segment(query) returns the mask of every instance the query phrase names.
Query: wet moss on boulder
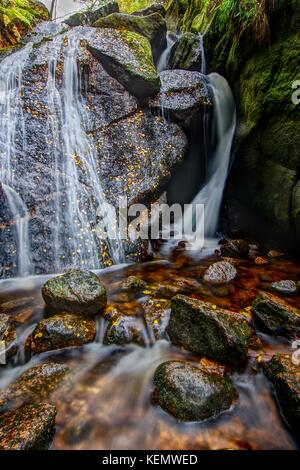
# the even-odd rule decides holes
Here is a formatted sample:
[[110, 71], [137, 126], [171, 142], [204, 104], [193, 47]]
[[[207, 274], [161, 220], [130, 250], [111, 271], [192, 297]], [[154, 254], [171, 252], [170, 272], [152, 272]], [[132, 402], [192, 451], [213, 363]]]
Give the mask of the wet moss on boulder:
[[99, 29], [90, 40], [87, 40], [89, 50], [99, 60], [110, 75], [115, 78], [134, 96], [141, 99], [158, 94], [160, 87], [160, 79], [157, 73], [153, 60], [151, 45], [146, 38], [136, 33], [129, 31], [118, 31], [114, 29]]
[[290, 338], [295, 338], [300, 336], [300, 311], [295, 307], [289, 304], [284, 300], [273, 294], [261, 291], [257, 295], [253, 303], [253, 315], [259, 325], [263, 325], [263, 327], [273, 334], [278, 335], [286, 336]]
[[147, 16], [136, 16], [119, 13], [115, 13], [100, 19], [94, 23], [94, 27], [115, 29], [123, 31], [130, 31], [142, 35], [150, 42], [152, 49], [154, 59], [156, 62], [167, 45], [166, 35], [167, 31], [166, 23], [163, 17], [158, 12]]
[[14, 411], [10, 411], [0, 416], [0, 450], [44, 450], [48, 449], [52, 441], [55, 431], [55, 424], [56, 410], [55, 406], [48, 404], [28, 404]]
[[106, 306], [107, 300], [106, 289], [97, 275], [91, 272], [78, 269], [73, 269], [62, 275], [49, 279], [42, 288], [42, 293], [45, 303], [51, 308], [55, 310], [61, 310], [73, 312], [82, 312], [86, 314], [97, 314]]
[[33, 354], [37, 354], [48, 351], [70, 347], [82, 346], [83, 345], [94, 341], [96, 334], [96, 322], [89, 317], [79, 313], [60, 313], [52, 316], [39, 322], [30, 336], [27, 341], [27, 344]]
[[271, 361], [265, 365], [265, 373], [269, 380], [272, 382], [276, 396], [283, 411], [284, 415], [291, 426], [295, 428], [298, 432], [300, 429], [300, 368], [299, 364], [293, 364], [292, 357], [288, 355], [282, 355], [278, 354], [273, 357]]
[[246, 359], [253, 334], [252, 330], [247, 322], [239, 315], [233, 312], [219, 308], [209, 303], [195, 299], [182, 295], [177, 295], [171, 299], [171, 316], [167, 331], [172, 342], [176, 345], [181, 346], [202, 356], [225, 363], [238, 363]]
[[191, 32], [187, 32], [180, 36], [171, 49], [170, 54], [168, 61], [168, 68], [173, 69], [180, 69], [201, 72], [204, 64], [205, 59], [202, 55], [203, 50], [202, 39], [200, 35]]
[[153, 393], [153, 401], [158, 404], [165, 410], [181, 421], [198, 421], [215, 418], [223, 411], [229, 409], [238, 398], [238, 394], [231, 381], [216, 374], [209, 372], [202, 368], [200, 369], [188, 363], [181, 361], [170, 361], [162, 364], [155, 370], [154, 381], [155, 389]]

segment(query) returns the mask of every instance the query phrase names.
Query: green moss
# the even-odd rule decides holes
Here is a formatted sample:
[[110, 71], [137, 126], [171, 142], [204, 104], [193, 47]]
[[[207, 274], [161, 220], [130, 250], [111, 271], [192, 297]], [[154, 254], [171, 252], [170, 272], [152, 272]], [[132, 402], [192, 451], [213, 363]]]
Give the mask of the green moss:
[[27, 33], [37, 22], [37, 21], [49, 19], [49, 14], [46, 8], [40, 3], [33, 0], [2, 0], [0, 7], [0, 50], [11, 46], [20, 42], [23, 35]]
[[120, 11], [126, 13], [131, 13], [138, 10], [141, 10], [148, 7], [154, 3], [160, 3], [153, 0], [118, 0]]

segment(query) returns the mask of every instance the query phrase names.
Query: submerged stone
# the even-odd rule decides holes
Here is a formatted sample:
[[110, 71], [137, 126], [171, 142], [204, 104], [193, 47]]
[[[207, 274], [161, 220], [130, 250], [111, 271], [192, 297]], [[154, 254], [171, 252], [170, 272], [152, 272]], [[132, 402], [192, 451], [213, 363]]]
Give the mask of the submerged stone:
[[121, 287], [124, 290], [140, 290], [145, 288], [147, 283], [140, 278], [136, 276], [130, 276], [122, 282]]
[[91, 25], [101, 18], [111, 14], [119, 11], [119, 6], [117, 0], [102, 0], [98, 0], [96, 6], [92, 8], [87, 9], [84, 11], [80, 11], [72, 15], [63, 22], [72, 27], [76, 26]]
[[205, 272], [203, 278], [206, 283], [213, 285], [219, 285], [226, 284], [231, 282], [235, 279], [237, 275], [237, 271], [235, 267], [230, 263], [226, 261], [221, 261], [212, 264]]
[[203, 368], [200, 369], [188, 363], [181, 361], [170, 361], [162, 364], [155, 370], [154, 381], [155, 389], [153, 393], [153, 400], [157, 403], [165, 410], [181, 421], [197, 421], [215, 418], [223, 411], [229, 409], [238, 397], [237, 392], [230, 380], [224, 378], [219, 375], [208, 371]]
[[87, 316], [77, 313], [61, 313], [50, 317], [39, 322], [27, 341], [33, 354], [38, 354], [44, 352], [63, 348], [80, 346], [94, 341], [96, 334], [96, 322]]
[[97, 275], [91, 272], [78, 269], [73, 269], [62, 275], [49, 279], [42, 288], [42, 293], [45, 303], [51, 308], [58, 310], [62, 310], [74, 312], [82, 312], [88, 314], [98, 314], [106, 305], [107, 301], [106, 290], [104, 286]]
[[55, 431], [55, 425], [56, 407], [49, 404], [28, 404], [14, 411], [10, 411], [0, 416], [0, 450], [45, 450], [49, 448]]
[[114, 29], [98, 29], [91, 37], [87, 39], [88, 48], [92, 53], [102, 64], [110, 75], [115, 78], [133, 95], [141, 99], [155, 95], [159, 91], [161, 82], [154, 65], [150, 43], [146, 38], [136, 33], [127, 31], [118, 31]]
[[200, 73], [181, 70], [168, 70], [160, 73], [162, 86], [159, 94], [150, 100], [149, 104], [153, 109], [168, 115], [170, 119], [186, 127], [188, 127], [193, 118], [202, 110], [212, 107], [212, 101], [209, 90], [206, 77]]
[[165, 20], [159, 13], [155, 13], [144, 16], [136, 16], [120, 13], [115, 13], [99, 20], [95, 22], [94, 26], [101, 28], [107, 28], [130, 31], [142, 35], [150, 42], [152, 49], [154, 59], [156, 62], [167, 45], [166, 34], [167, 36], [167, 29]]
[[239, 315], [233, 312], [219, 308], [212, 304], [182, 295], [177, 295], [171, 299], [171, 316], [167, 331], [172, 342], [176, 345], [182, 346], [186, 349], [194, 352], [206, 357], [224, 362], [231, 362], [235, 363], [244, 360], [247, 356], [253, 334], [251, 329], [246, 321]]
[[43, 401], [49, 397], [53, 391], [57, 389], [62, 383], [70, 370], [68, 366], [56, 363], [48, 363], [44, 364], [38, 365], [27, 370], [14, 382], [5, 389], [0, 392], [0, 412], [2, 412], [8, 408], [16, 408], [28, 402], [39, 402]]
[[286, 418], [290, 425], [299, 431], [300, 427], [300, 364], [293, 364], [292, 357], [290, 356], [277, 354], [273, 356], [272, 360], [265, 365], [265, 374], [272, 383], [278, 400]]
[[244, 258], [248, 257], [250, 248], [249, 244], [244, 240], [240, 239], [226, 239], [222, 244], [220, 248], [220, 249], [222, 256], [228, 257], [239, 258]]
[[257, 295], [253, 303], [253, 313], [254, 317], [258, 323], [263, 325], [267, 330], [273, 334], [286, 336], [292, 338], [300, 337], [300, 312], [299, 310], [282, 299], [270, 293], [260, 291]]
[[271, 289], [275, 292], [279, 294], [286, 295], [292, 295], [296, 294], [298, 290], [298, 286], [296, 282], [291, 280], [282, 280], [277, 282], [273, 282], [271, 285]]

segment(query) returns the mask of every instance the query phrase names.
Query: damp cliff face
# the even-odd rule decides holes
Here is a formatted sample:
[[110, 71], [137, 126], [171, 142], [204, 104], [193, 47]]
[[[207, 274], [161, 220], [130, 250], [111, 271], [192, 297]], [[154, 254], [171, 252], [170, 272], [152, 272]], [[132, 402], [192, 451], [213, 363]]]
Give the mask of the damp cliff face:
[[234, 161], [227, 187], [225, 200], [226, 206], [227, 230], [245, 235], [250, 234], [257, 237], [273, 237], [273, 241], [280, 241], [290, 247], [296, 244], [300, 234], [300, 184], [299, 179], [300, 159], [299, 146], [300, 106], [293, 103], [292, 98], [293, 92], [292, 85], [300, 76], [300, 69], [298, 57], [300, 6], [297, 0], [258, 1], [252, 0], [246, 3], [237, 1], [230, 3], [221, 1], [204, 1], [192, 0], [185, 9], [184, 0], [171, 0], [168, 5], [167, 21], [183, 31], [193, 30], [205, 33], [204, 42], [209, 70], [219, 72], [227, 78], [234, 89], [238, 113], [238, 123], [234, 154]]

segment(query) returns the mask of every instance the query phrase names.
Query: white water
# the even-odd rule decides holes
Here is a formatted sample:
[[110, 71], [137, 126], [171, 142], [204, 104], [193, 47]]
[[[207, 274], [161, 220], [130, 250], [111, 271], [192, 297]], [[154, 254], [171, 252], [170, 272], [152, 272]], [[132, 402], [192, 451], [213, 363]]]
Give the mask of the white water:
[[170, 54], [171, 50], [177, 39], [177, 36], [169, 33], [167, 36], [167, 46], [166, 48], [161, 55], [157, 65], [157, 69], [159, 73], [160, 72], [165, 71], [168, 67], [168, 61]]
[[[114, 215], [108, 211], [104, 212], [104, 206], [106, 202], [97, 170], [97, 153], [93, 141], [87, 134], [86, 129], [88, 125], [89, 115], [80, 90], [80, 72], [78, 66], [78, 58], [80, 46], [80, 38], [72, 32], [68, 34], [68, 45], [64, 45], [61, 37], [54, 38], [52, 53], [48, 65], [48, 75], [47, 92], [50, 115], [48, 122], [52, 139], [49, 149], [52, 153], [55, 164], [56, 184], [56, 193], [62, 197], [57, 197], [55, 211], [56, 217], [55, 240], [54, 244], [57, 270], [66, 263], [75, 266], [96, 269], [101, 265], [101, 250], [96, 229], [96, 215], [98, 210], [106, 228], [114, 226]], [[102, 248], [106, 247], [114, 264], [122, 263], [124, 256], [121, 239], [112, 240], [108, 239], [102, 243]], [[63, 83], [61, 89], [56, 82], [56, 68], [63, 53]]]
[[[18, 192], [21, 183], [18, 178], [17, 162], [18, 158], [24, 158], [24, 150], [26, 146], [24, 130], [24, 120], [21, 95], [22, 89], [22, 77], [23, 69], [29, 57], [32, 47], [32, 43], [29, 43], [22, 49], [4, 59], [0, 64], [0, 81], [1, 85], [0, 104], [0, 180], [8, 205], [10, 213], [10, 223], [16, 227], [17, 240], [18, 276], [24, 276], [31, 273], [31, 264], [30, 247], [28, 231], [28, 224], [29, 218], [28, 211]], [[17, 139], [17, 127], [20, 131]]]

